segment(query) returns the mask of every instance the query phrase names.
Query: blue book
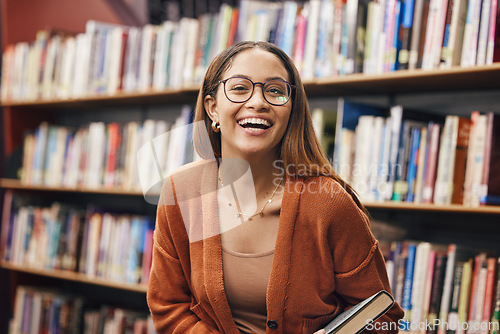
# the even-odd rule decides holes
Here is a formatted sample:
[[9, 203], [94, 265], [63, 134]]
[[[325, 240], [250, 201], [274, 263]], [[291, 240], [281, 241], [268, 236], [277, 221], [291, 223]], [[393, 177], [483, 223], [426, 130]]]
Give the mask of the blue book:
[[408, 244], [408, 255], [406, 264], [405, 277], [403, 291], [402, 308], [405, 312], [405, 316], [400, 323], [400, 330], [409, 331], [410, 327], [410, 323], [412, 306], [411, 300], [412, 292], [412, 288], [414, 269], [416, 251], [417, 245], [415, 244]]
[[394, 31], [393, 38], [391, 55], [390, 64], [390, 71], [394, 71], [398, 69], [398, 53], [401, 48], [401, 44], [399, 38], [399, 28], [401, 24], [401, 20], [402, 4], [401, 0], [397, 0], [396, 3], [395, 10], [394, 15], [395, 13], [394, 22]]
[[408, 193], [406, 199], [407, 202], [413, 202], [415, 195], [415, 183], [417, 171], [418, 163], [422, 163], [418, 161], [419, 148], [420, 146], [421, 129], [417, 127], [412, 129], [411, 140], [411, 145], [410, 156], [408, 164], [407, 182], [408, 184]]

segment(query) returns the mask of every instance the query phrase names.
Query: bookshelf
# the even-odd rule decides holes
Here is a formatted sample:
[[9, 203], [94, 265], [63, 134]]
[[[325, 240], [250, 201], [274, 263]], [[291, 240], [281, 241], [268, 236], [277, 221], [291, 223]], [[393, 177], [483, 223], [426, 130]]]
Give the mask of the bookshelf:
[[[57, 200], [69, 198], [76, 202], [90, 203], [96, 200], [114, 204], [120, 207], [150, 214], [155, 207], [145, 203], [142, 191], [121, 188], [117, 186], [92, 188], [33, 185], [21, 183], [16, 177], [16, 170], [21, 162], [20, 152], [25, 132], [34, 130], [44, 120], [55, 124], [74, 118], [83, 123], [106, 114], [106, 121], [110, 122], [124, 118], [142, 121], [153, 115], [170, 118], [184, 104], [194, 105], [200, 85], [188, 82], [177, 88], [148, 89], [143, 91], [118, 92], [111, 95], [99, 94], [89, 94], [84, 97], [77, 97], [24, 100], [0, 100], [2, 112], [2, 158], [9, 162], [0, 176], [0, 194], [12, 191], [19, 192], [25, 196], [53, 198]], [[312, 110], [316, 106], [334, 110], [338, 97], [347, 98], [388, 108], [396, 103], [443, 114], [456, 114], [467, 115], [472, 107], [485, 105], [498, 113], [500, 102], [498, 94], [500, 87], [500, 62], [486, 65], [432, 69], [401, 70], [377, 74], [366, 74], [360, 73], [303, 79]], [[365, 202], [374, 220], [391, 221], [394, 225], [408, 229], [409, 236], [433, 242], [465, 242], [474, 247], [485, 247], [500, 252], [497, 237], [500, 233], [500, 206], [467, 207], [460, 205], [444, 205], [385, 202]], [[37, 278], [43, 278], [50, 286], [62, 282], [71, 289], [75, 285], [86, 286], [85, 291], [98, 289], [105, 303], [108, 290], [130, 292], [138, 295], [143, 299], [147, 287], [143, 284], [131, 284], [90, 277], [80, 273], [57, 270], [43, 270], [4, 261], [0, 261], [0, 286], [10, 286], [10, 292], [2, 291], [10, 297], [9, 311], [11, 312], [16, 286], [28, 282], [36, 284]], [[12, 19], [22, 9], [8, 0], [1, 0], [3, 19], [9, 11], [9, 20], [2, 20], [3, 46], [33, 39], [37, 30], [42, 28], [36, 7], [29, 11], [26, 22], [33, 18], [33, 23], [19, 29], [19, 23]], [[43, 11], [45, 21], [74, 32], [81, 32], [87, 19], [96, 19], [120, 24], [115, 14], [95, 7], [89, 13], [71, 14], [79, 18], [71, 23], [59, 21], [63, 8], [51, 1], [48, 9]], [[0, 333], [9, 319], [0, 319]]]
[[1, 261], [0, 265], [3, 269], [19, 272], [40, 276], [60, 279], [74, 282], [78, 282], [90, 285], [95, 285], [133, 292], [145, 293], [147, 289], [147, 285], [141, 284], [114, 283], [104, 279], [88, 277], [87, 275], [77, 273], [58, 270], [48, 270], [32, 268], [19, 265], [15, 265], [5, 261]]

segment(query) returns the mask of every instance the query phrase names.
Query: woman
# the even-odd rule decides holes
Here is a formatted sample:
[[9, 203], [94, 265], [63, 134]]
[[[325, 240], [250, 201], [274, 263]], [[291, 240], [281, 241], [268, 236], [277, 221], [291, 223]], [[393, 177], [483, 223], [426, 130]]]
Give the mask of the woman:
[[[214, 59], [207, 71], [196, 105], [195, 121], [201, 121], [208, 134], [210, 145], [204, 145], [200, 131], [195, 131], [195, 145], [199, 155], [207, 159], [187, 166], [175, 173], [165, 185], [158, 208], [152, 269], [147, 298], [157, 333], [316, 333], [342, 311], [381, 290], [390, 290], [384, 262], [376, 241], [370, 231], [367, 215], [351, 188], [336, 175], [316, 140], [302, 82], [290, 58], [276, 46], [263, 42], [241, 42], [225, 50]], [[396, 333], [396, 323], [404, 315], [397, 304], [378, 321], [394, 328], [380, 333]]]

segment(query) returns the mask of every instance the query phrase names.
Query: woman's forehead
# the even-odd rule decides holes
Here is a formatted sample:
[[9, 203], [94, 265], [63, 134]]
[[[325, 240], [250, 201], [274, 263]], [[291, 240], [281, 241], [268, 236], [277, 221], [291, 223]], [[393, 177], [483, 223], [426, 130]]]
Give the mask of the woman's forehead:
[[223, 75], [238, 75], [238, 74], [260, 79], [279, 77], [289, 81], [289, 75], [284, 65], [278, 56], [271, 52], [258, 48], [253, 48], [241, 52], [235, 55], [231, 61], [227, 69], [223, 73]]

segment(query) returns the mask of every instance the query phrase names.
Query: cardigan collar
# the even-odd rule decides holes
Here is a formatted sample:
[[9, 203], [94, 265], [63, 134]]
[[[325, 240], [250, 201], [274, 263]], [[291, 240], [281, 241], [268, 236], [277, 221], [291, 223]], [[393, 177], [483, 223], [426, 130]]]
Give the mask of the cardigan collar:
[[[203, 169], [201, 180], [202, 189], [201, 193], [205, 197], [202, 201], [203, 231], [203, 258], [205, 278], [205, 287], [208, 298], [224, 332], [231, 333], [239, 333], [233, 319], [224, 288], [221, 240], [217, 201], [217, 163], [213, 162]], [[278, 236], [276, 240], [275, 249], [269, 281], [266, 294], [266, 305], [272, 304], [277, 307], [267, 310], [268, 319], [281, 323], [283, 316], [289, 278], [288, 278], [291, 259], [292, 242], [301, 191], [304, 183], [299, 179], [291, 180], [287, 179], [283, 196], [278, 229]], [[215, 189], [208, 192], [207, 189]], [[281, 332], [279, 326], [277, 332]]]

